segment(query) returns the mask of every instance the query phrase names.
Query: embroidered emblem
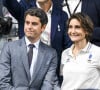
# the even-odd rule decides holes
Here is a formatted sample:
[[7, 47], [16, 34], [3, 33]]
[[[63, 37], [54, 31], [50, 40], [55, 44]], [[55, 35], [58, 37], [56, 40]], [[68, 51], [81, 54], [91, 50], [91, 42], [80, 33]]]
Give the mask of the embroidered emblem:
[[66, 61], [67, 62], [71, 61], [70, 60], [69, 57]]
[[62, 31], [60, 29], [60, 25], [58, 25], [58, 31]]
[[91, 63], [92, 54], [90, 54], [88, 58], [88, 63]]

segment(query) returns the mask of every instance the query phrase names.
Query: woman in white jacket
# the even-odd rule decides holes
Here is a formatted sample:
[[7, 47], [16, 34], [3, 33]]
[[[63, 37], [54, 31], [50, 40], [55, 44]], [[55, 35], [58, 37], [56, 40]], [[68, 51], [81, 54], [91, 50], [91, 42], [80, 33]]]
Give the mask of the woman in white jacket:
[[96, 90], [100, 89], [100, 47], [97, 46], [91, 43], [90, 42], [91, 37], [93, 32], [93, 24], [90, 18], [86, 15], [82, 13], [75, 13], [77, 14], [73, 14], [69, 19], [67, 24], [68, 26], [68, 34], [73, 43], [73, 45], [69, 48], [63, 51], [62, 56], [62, 60], [63, 71], [62, 69], [63, 77], [63, 82], [61, 88], [61, 90], [72, 90], [83, 89], [87, 89], [92, 90], [90, 89]]

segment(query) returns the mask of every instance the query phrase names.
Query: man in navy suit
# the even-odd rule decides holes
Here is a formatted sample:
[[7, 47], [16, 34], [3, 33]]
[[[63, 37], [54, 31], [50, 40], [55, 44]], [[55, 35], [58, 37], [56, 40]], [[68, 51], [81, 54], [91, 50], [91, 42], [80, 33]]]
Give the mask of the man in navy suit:
[[36, 0], [36, 2], [33, 1], [35, 0], [29, 0], [32, 2], [28, 3], [27, 4], [26, 0], [21, 0], [19, 4], [16, 0], [4, 0], [4, 4], [8, 9], [13, 16], [18, 20], [19, 26], [19, 37], [21, 38], [24, 34], [23, 30], [24, 22], [24, 18], [23, 16], [25, 15], [23, 15], [26, 10], [31, 7], [38, 7], [43, 9], [47, 14], [49, 21], [48, 19], [48, 23], [44, 32], [41, 36], [41, 40], [48, 45], [54, 48], [55, 49], [56, 49], [58, 57], [58, 64], [57, 73], [59, 77], [60, 60], [62, 51], [66, 48], [68, 48], [71, 44], [72, 43], [68, 36], [67, 35], [66, 22], [68, 18], [67, 14], [63, 11], [57, 7], [56, 6], [53, 2], [52, 4], [52, 0]]
[[[25, 37], [19, 40], [7, 43], [4, 47], [0, 57], [0, 90], [59, 90], [59, 87], [57, 87], [58, 83], [56, 72], [57, 64], [57, 55], [56, 50], [45, 44], [40, 40], [40, 36], [44, 30], [48, 21], [47, 15], [45, 13], [42, 9], [36, 8], [30, 8], [32, 9], [28, 9], [25, 13], [25, 22], [24, 27]], [[32, 60], [30, 65], [28, 59], [29, 46], [30, 44], [32, 45], [33, 43], [34, 47], [35, 48], [31, 49], [33, 53], [32, 56]]]
[[[97, 35], [99, 32], [100, 34], [100, 0], [62, 0], [64, 7], [63, 5], [63, 10], [67, 12], [69, 17], [70, 17], [70, 13], [73, 14], [73, 13], [82, 12], [88, 15], [92, 20], [94, 24], [95, 29], [93, 30], [96, 30], [94, 34], [96, 35], [94, 35], [93, 34], [92, 41], [92, 42], [99, 46], [100, 46], [100, 40], [99, 40], [100, 37], [96, 37], [99, 39], [97, 41], [97, 39], [93, 36]], [[69, 11], [68, 9], [69, 6]], [[98, 43], [96, 42], [98, 41]]]

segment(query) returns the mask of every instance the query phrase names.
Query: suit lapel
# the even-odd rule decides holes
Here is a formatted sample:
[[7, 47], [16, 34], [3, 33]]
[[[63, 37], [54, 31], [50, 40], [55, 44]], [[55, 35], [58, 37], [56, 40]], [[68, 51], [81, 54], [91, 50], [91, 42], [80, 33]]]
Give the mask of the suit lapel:
[[45, 52], [44, 48], [45, 49], [41, 42], [40, 42], [38, 54], [36, 64], [35, 64], [33, 73], [32, 78], [30, 82], [30, 85], [36, 78], [37, 74], [39, 74], [39, 71], [43, 65], [43, 61], [44, 62], [43, 60], [46, 60], [44, 58]]
[[58, 31], [57, 27], [58, 28], [60, 16], [59, 18], [59, 10], [57, 13], [57, 10], [53, 8], [53, 10], [51, 16], [51, 41], [53, 41], [56, 31], [57, 29]]
[[28, 61], [27, 53], [27, 49], [24, 38], [23, 37], [21, 44], [21, 49], [20, 47], [21, 51], [20, 49], [21, 53], [20, 51], [21, 55], [21, 58], [23, 65], [25, 69], [26, 74], [28, 78], [29, 81], [31, 77], [30, 78], [30, 73]]
[[86, 13], [87, 8], [89, 0], [82, 0], [82, 10], [81, 11]]

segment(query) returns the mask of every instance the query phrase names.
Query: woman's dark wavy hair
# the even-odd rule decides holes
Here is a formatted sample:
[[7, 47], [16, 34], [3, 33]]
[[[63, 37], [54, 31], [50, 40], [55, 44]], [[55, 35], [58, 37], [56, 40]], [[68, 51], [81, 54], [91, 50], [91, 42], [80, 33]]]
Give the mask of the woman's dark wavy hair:
[[81, 26], [84, 30], [85, 31], [89, 34], [86, 34], [86, 40], [89, 41], [91, 40], [91, 37], [93, 33], [94, 27], [93, 23], [91, 19], [88, 15], [85, 14], [80, 12], [81, 13], [77, 13], [70, 15], [72, 16], [68, 19], [67, 24], [68, 28], [69, 27], [70, 21], [73, 19], [77, 19], [80, 23]]

